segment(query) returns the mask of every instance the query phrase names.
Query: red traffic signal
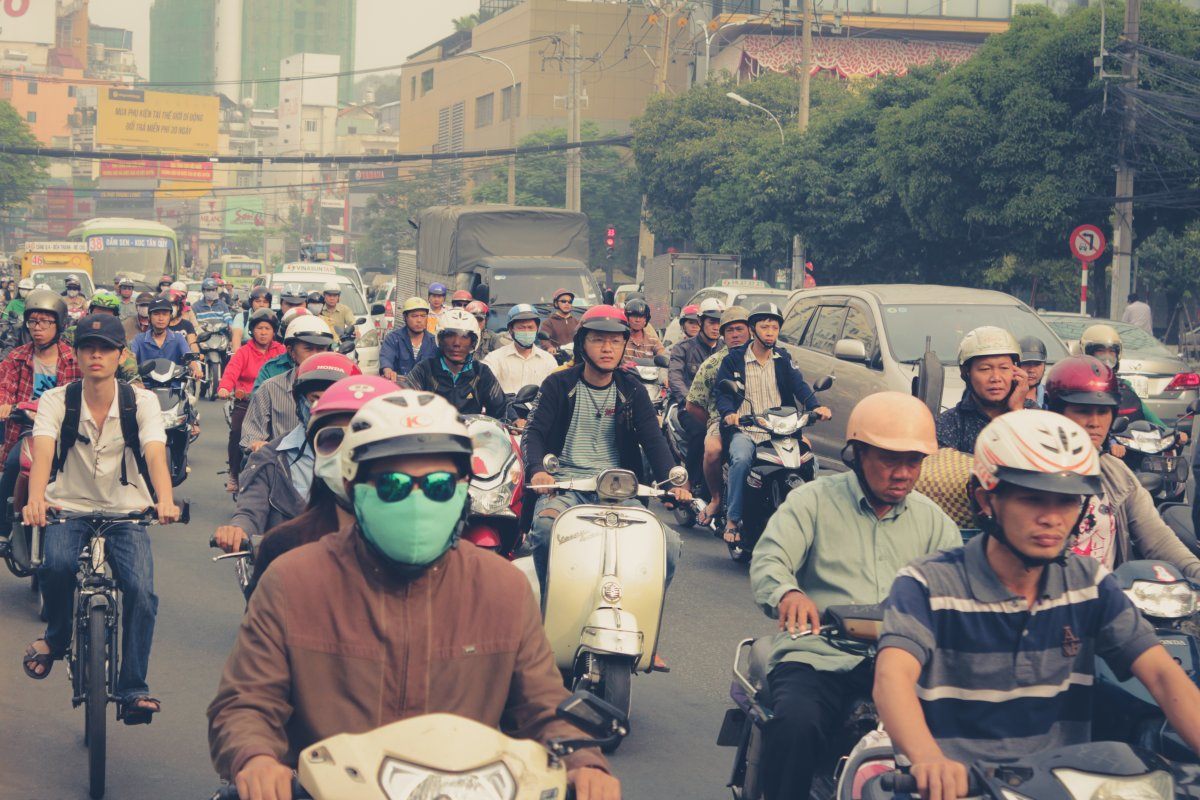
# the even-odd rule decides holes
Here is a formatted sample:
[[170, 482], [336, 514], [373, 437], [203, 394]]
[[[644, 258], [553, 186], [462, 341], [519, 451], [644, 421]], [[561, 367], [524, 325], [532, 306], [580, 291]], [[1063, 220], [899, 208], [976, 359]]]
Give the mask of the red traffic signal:
[[616, 228], [613, 226], [609, 226], [606, 231], [606, 245], [609, 249], [615, 247], [616, 239]]

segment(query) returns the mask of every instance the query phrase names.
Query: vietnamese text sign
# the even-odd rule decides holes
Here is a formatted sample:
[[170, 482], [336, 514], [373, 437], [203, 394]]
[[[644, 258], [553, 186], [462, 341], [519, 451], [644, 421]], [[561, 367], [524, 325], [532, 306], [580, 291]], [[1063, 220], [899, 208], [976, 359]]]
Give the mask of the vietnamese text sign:
[[158, 178], [174, 181], [191, 181], [211, 183], [213, 178], [213, 164], [208, 162], [161, 161], [105, 159], [100, 163], [100, 178]]
[[159, 92], [136, 89], [111, 88], [99, 94], [96, 131], [96, 144], [111, 146], [151, 148], [162, 152], [203, 153], [216, 153], [219, 101], [213, 96]]
[[50, 44], [55, 43], [56, 7], [56, 0], [0, 0], [0, 42], [22, 42]]
[[266, 227], [266, 219], [263, 209], [263, 198], [247, 197], [227, 199], [225, 215], [225, 229], [226, 233], [255, 230], [263, 231]]

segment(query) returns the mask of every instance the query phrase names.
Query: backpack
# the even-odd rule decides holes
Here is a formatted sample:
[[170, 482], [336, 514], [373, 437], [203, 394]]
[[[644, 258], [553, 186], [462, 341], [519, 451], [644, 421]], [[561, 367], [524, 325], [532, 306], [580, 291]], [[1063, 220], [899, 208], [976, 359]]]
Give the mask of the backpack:
[[[153, 500], [157, 503], [157, 498], [141, 446], [137, 418], [136, 394], [134, 388], [124, 381], [117, 380], [117, 389], [120, 426], [126, 449], [132, 451], [136, 466]], [[71, 448], [80, 440], [79, 429], [82, 407], [82, 381], [75, 381], [67, 385], [65, 392], [65, 409], [55, 458], [51, 468], [50, 482], [54, 481], [56, 476], [61, 469]], [[123, 452], [122, 456], [120, 481], [123, 486], [128, 486], [127, 459]]]

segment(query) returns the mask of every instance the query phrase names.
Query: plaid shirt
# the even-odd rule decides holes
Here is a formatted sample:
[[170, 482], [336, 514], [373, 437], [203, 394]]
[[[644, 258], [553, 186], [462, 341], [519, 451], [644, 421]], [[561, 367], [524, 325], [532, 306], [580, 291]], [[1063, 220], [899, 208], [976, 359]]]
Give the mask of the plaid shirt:
[[[34, 388], [33, 351], [33, 343], [14, 348], [0, 365], [0, 404], [13, 405], [31, 400]], [[63, 386], [82, 377], [75, 360], [73, 350], [61, 340], [57, 342], [58, 356], [56, 379], [56, 386]], [[18, 425], [6, 425], [3, 446], [3, 457], [6, 457], [18, 438]]]

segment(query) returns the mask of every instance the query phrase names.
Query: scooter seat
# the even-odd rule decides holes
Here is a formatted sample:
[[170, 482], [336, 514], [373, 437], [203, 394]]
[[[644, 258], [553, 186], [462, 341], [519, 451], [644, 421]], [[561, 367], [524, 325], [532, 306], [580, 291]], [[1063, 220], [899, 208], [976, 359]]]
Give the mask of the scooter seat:
[[774, 636], [764, 636], [755, 640], [750, 649], [746, 674], [751, 683], [759, 690], [765, 689], [767, 685], [767, 677], [769, 669], [770, 658], [774, 645]]

